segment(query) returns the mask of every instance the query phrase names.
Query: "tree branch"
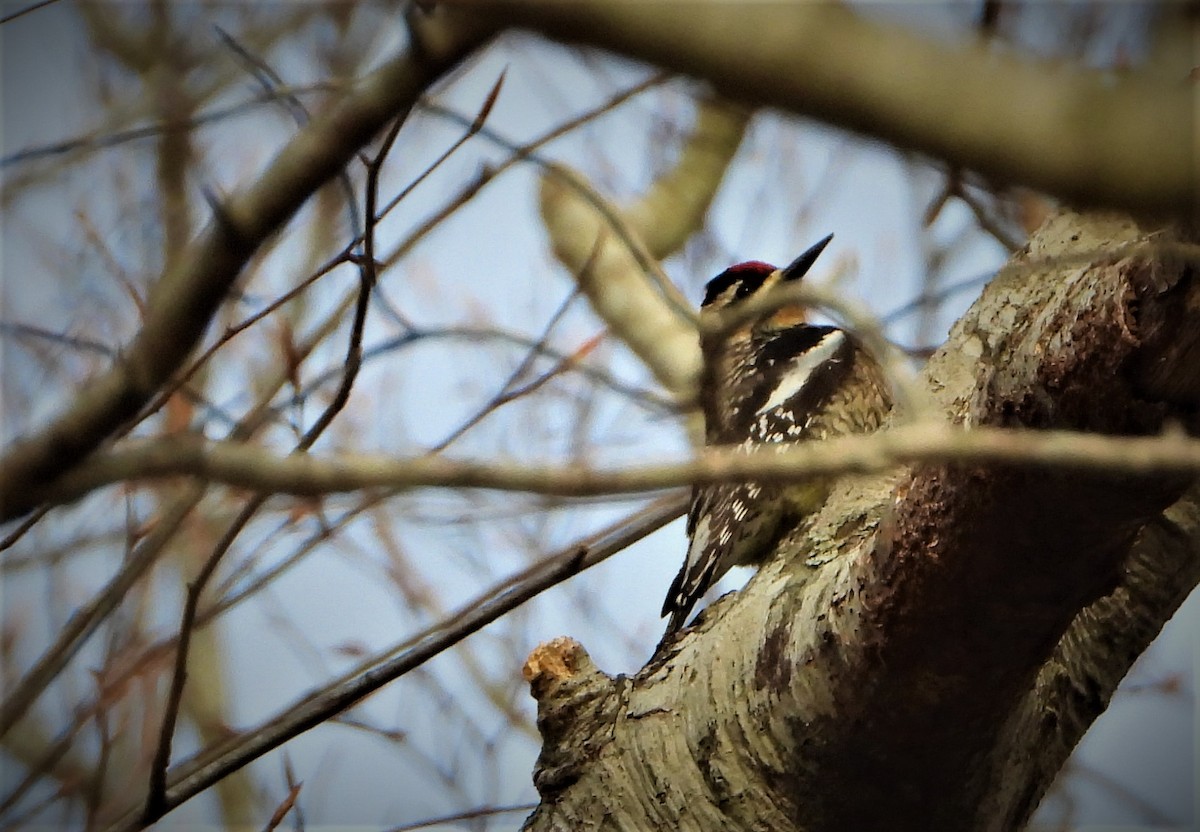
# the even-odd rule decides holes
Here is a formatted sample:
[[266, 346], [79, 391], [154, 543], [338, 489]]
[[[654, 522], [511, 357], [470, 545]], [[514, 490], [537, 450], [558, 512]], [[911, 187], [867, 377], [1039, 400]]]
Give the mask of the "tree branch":
[[[843, 480], [823, 509], [788, 532], [772, 558], [744, 590], [714, 604], [633, 679], [607, 678], [575, 643], [553, 645], [532, 657], [529, 671], [545, 744], [535, 777], [543, 802], [527, 823], [528, 830], [579, 828], [600, 820], [628, 828], [833, 830], [887, 828], [1012, 829], [1025, 822], [1056, 771], [1136, 656], [1200, 577], [1194, 504], [1181, 503], [1160, 519], [1193, 478], [1084, 467], [1056, 470], [1017, 465], [1015, 457], [1000, 464], [938, 464], [870, 479]], [[973, 426], [1017, 426], [1131, 434], [1156, 433], [1173, 420], [1194, 430], [1197, 398], [1183, 393], [1172, 402], [1150, 394], [1138, 366], [1153, 362], [1164, 380], [1154, 390], [1194, 391], [1200, 367], [1162, 348], [1166, 309], [1193, 309], [1200, 292], [1192, 264], [1113, 256], [1080, 267], [1031, 269], [1016, 261], [996, 278], [927, 366], [923, 376], [944, 416], [973, 427], [962, 436], [986, 435]], [[1052, 221], [1031, 241], [1029, 259], [1091, 249], [1104, 239], [1116, 247], [1146, 239], [1136, 228], [1112, 218], [1064, 216]]]
[[699, 354], [692, 309], [668, 280], [662, 279], [658, 261], [670, 255], [698, 228], [742, 139], [750, 113], [726, 103], [702, 100], [697, 106], [696, 123], [675, 166], [652, 185], [642, 197], [623, 211], [612, 206], [577, 173], [560, 165], [549, 166], [540, 181], [539, 210], [558, 259], [573, 272], [594, 310], [648, 367], [671, 393], [684, 402], [693, 400], [699, 371]]
[[1064, 431], [1030, 431], [982, 427], [966, 430], [949, 425], [928, 422], [900, 427], [869, 436], [850, 436], [778, 450], [762, 449], [749, 452], [732, 448], [709, 448], [690, 461], [605, 469], [584, 468], [575, 464], [534, 466], [431, 457], [389, 458], [368, 454], [284, 456], [239, 442], [211, 442], [191, 436], [130, 441], [114, 451], [96, 454], [36, 496], [40, 500], [63, 504], [106, 484], [134, 480], [185, 475], [263, 493], [315, 496], [374, 488], [400, 489], [421, 487], [474, 488], [574, 497], [640, 493], [691, 484], [751, 479], [767, 482], [793, 481], [815, 475], [882, 472], [908, 463], [1003, 463], [1081, 471], [1135, 474], [1186, 474], [1200, 472], [1200, 441], [1175, 431], [1156, 437], [1119, 437]]
[[[427, 629], [374, 656], [355, 669], [282, 709], [279, 714], [174, 767], [169, 773], [162, 811], [170, 810], [292, 738], [342, 712], [360, 700], [442, 652], [543, 591], [599, 563], [680, 516], [685, 507], [686, 494], [664, 496], [609, 527], [576, 542], [485, 591]], [[133, 809], [110, 825], [109, 832], [125, 832], [145, 827], [140, 813]]]
[[643, 3], [584, 0], [568, 4], [520, 0], [447, 0], [472, 17], [487, 16], [497, 25], [526, 27], [551, 38], [597, 46], [707, 80], [733, 100], [771, 105], [879, 138], [977, 172], [997, 183], [1023, 183], [1079, 205], [1121, 208], [1144, 216], [1193, 218], [1197, 201], [1197, 171], [1193, 156], [1192, 86], [1186, 82], [1190, 55], [1178, 54], [1179, 77], [1160, 80], [1144, 75], [1085, 70], [1005, 53], [980, 42], [945, 44], [863, 18], [841, 4]]
[[142, 328], [112, 370], [90, 382], [46, 428], [13, 444], [0, 459], [0, 522], [18, 517], [37, 505], [29, 496], [90, 453], [148, 401], [188, 356], [250, 256], [271, 235], [280, 229], [305, 200], [342, 169], [349, 159], [390, 120], [413, 106], [426, 87], [479, 43], [481, 32], [471, 25], [461, 31], [441, 30], [438, 46], [428, 44], [391, 60], [359, 83], [329, 114], [311, 123], [284, 148], [253, 185], [215, 208], [216, 217], [153, 288]]

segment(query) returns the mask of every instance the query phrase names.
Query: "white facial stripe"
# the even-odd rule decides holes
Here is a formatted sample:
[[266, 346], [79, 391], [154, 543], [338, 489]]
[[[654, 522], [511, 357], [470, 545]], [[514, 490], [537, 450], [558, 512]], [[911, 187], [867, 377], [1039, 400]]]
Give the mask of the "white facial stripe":
[[780, 382], [772, 392], [767, 401], [756, 411], [756, 415], [761, 415], [781, 405], [799, 393], [822, 363], [832, 358], [845, 342], [845, 335], [842, 330], [834, 329], [828, 333], [813, 347], [794, 359], [791, 366], [781, 378]]

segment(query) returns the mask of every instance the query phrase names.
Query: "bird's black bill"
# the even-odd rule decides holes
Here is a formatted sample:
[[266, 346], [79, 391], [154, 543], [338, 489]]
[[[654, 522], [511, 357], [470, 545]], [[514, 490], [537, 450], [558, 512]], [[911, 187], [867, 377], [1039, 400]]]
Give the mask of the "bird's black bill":
[[800, 279], [805, 275], [834, 236], [830, 234], [811, 247], [797, 258], [782, 271], [782, 281], [792, 281]]

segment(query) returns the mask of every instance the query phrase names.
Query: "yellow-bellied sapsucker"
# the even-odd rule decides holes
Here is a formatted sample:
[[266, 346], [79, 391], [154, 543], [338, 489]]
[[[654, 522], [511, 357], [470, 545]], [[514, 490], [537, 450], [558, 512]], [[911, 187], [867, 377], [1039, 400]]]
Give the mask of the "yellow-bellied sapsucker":
[[[882, 369], [853, 335], [837, 327], [807, 324], [801, 307], [786, 306], [726, 332], [704, 335], [701, 339], [703, 370], [700, 386], [700, 404], [705, 417], [707, 445], [732, 445], [747, 449], [762, 445], [794, 443], [878, 429], [891, 407], [891, 395]], [[829, 480], [778, 485], [751, 482], [696, 486], [686, 522], [690, 544], [685, 561], [668, 592], [661, 615], [670, 615], [667, 634], [680, 628], [704, 593], [733, 566], [761, 563], [770, 553], [789, 520], [817, 511], [828, 496]], [[735, 265], [708, 282], [701, 309], [702, 320], [782, 283], [801, 279], [831, 239], [830, 234], [782, 270], [756, 260]]]

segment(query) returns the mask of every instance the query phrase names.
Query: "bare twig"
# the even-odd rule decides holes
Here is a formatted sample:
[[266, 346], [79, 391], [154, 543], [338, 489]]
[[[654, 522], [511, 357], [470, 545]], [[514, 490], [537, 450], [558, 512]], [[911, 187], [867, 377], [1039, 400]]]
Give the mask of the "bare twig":
[[[289, 112], [300, 128], [306, 126], [312, 118], [305, 106], [295, 94], [278, 93], [285, 85], [283, 78], [260, 56], [254, 54], [221, 27], [213, 25], [220, 40], [239, 58], [262, 87], [265, 94], [285, 103]], [[354, 187], [347, 172], [344, 167], [337, 177], [338, 182], [343, 192], [352, 231], [356, 236], [360, 233], [361, 221], [358, 214]], [[366, 162], [360, 149], [359, 158]]]
[[101, 342], [90, 339], [52, 331], [39, 326], [22, 322], [6, 321], [0, 321], [0, 334], [21, 337], [30, 337], [44, 340], [65, 346], [78, 351], [96, 354], [109, 358], [116, 357], [118, 351], [114, 348]]
[[129, 142], [149, 138], [154, 138], [169, 130], [190, 130], [226, 119], [274, 102], [282, 97], [291, 97], [320, 92], [339, 92], [346, 85], [335, 82], [319, 82], [314, 84], [292, 87], [282, 86], [271, 92], [264, 93], [242, 102], [204, 112], [181, 121], [168, 123], [158, 122], [102, 135], [84, 135], [43, 146], [30, 148], [0, 158], [0, 169], [27, 162], [86, 149], [107, 149]]
[[0, 18], [0, 25], [2, 25], [32, 12], [57, 2], [57, 0], [40, 0]]
[[[536, 389], [529, 384], [515, 392], [514, 385], [529, 372], [537, 358], [545, 348], [553, 330], [568, 310], [572, 302], [580, 295], [576, 287], [568, 295], [553, 314], [543, 330], [535, 345], [528, 350], [517, 367], [501, 385], [497, 393], [462, 424], [430, 449], [430, 453], [439, 453], [500, 407]], [[566, 368], [568, 361], [564, 358], [551, 373], [542, 377], [543, 384]]]
[[[602, 561], [681, 515], [689, 498], [682, 492], [659, 498], [637, 513], [537, 564], [481, 594], [442, 621], [367, 662], [340, 679], [282, 710], [279, 715], [178, 766], [175, 775], [168, 778], [167, 807], [174, 807], [295, 736], [341, 712], [384, 685], [420, 665], [545, 590]], [[141, 829], [140, 813], [132, 812], [111, 825], [112, 832]]]
[[275, 810], [270, 818], [264, 828], [264, 832], [270, 832], [278, 827], [286, 816], [293, 808], [296, 804], [302, 786], [302, 782], [290, 783], [288, 793]]
[[[186, 669], [189, 649], [200, 597], [220, 562], [240, 533], [266, 501], [266, 495], [257, 495], [246, 504], [224, 533], [195, 579], [189, 586], [181, 623], [174, 671], [149, 780], [149, 788], [142, 818], [143, 824], [148, 825], [159, 819], [166, 811], [166, 777], [177, 718], [187, 677]], [[364, 254], [359, 260], [360, 284], [346, 357], [343, 379], [334, 397], [299, 442], [294, 453], [305, 454], [330, 425], [346, 404], [361, 365], [363, 332], [371, 293], [377, 278], [374, 251], [375, 211], [380, 171], [405, 120], [401, 115], [393, 122], [377, 155], [369, 161], [365, 202], [366, 226], [364, 230]]]
[[[415, 329], [381, 342], [365, 350], [363, 358], [364, 362], [391, 352], [426, 340], [443, 339], [459, 339], [469, 341], [493, 341], [532, 351], [561, 365], [569, 364], [571, 370], [643, 407], [659, 414], [678, 412], [675, 403], [656, 390], [635, 386], [616, 378], [599, 365], [587, 363], [574, 355], [565, 353], [536, 339], [517, 332], [494, 327], [472, 326], [450, 326], [427, 329]], [[333, 378], [337, 370], [328, 370], [312, 378], [296, 396], [302, 399]]]
[[281, 152], [251, 188], [229, 201], [202, 235], [156, 285], [143, 327], [116, 367], [89, 383], [46, 428], [11, 445], [0, 459], [0, 520], [14, 519], [37, 506], [26, 498], [27, 487], [50, 481], [93, 450], [139, 410], [173, 374], [197, 342], [245, 263], [264, 240], [278, 229], [318, 187], [334, 175], [388, 121], [411, 106], [424, 86], [476, 45], [483, 32], [474, 30], [437, 60], [423, 52], [419, 58], [408, 52], [390, 61], [368, 77], [330, 113], [307, 127]]
[[967, 291], [972, 291], [980, 288], [995, 276], [993, 272], [988, 272], [941, 286], [934, 292], [923, 291], [911, 300], [898, 307], [892, 311], [879, 317], [882, 325], [889, 325], [920, 311], [931, 305], [935, 307], [957, 294]]
[[194, 580], [188, 584], [180, 628], [171, 683], [164, 709], [157, 743], [148, 778], [148, 789], [142, 816], [145, 825], [153, 823], [165, 813], [166, 773], [169, 765], [173, 738], [187, 676], [187, 662], [199, 601], [203, 591], [223, 556], [266, 500], [262, 495], [253, 498], [244, 506], [235, 519], [226, 529]]
[[535, 803], [495, 807], [482, 807], [436, 818], [424, 820], [391, 828], [385, 832], [409, 832], [461, 821], [490, 817], [497, 815], [531, 811], [537, 807]]
[[980, 201], [961, 181], [955, 194], [971, 211], [974, 216], [979, 227], [1002, 245], [1009, 254], [1016, 252], [1025, 244], [1025, 240], [1017, 237], [988, 211]]
[[51, 506], [42, 506], [21, 521], [13, 530], [0, 541], [0, 552], [8, 549], [18, 541], [49, 512]]

